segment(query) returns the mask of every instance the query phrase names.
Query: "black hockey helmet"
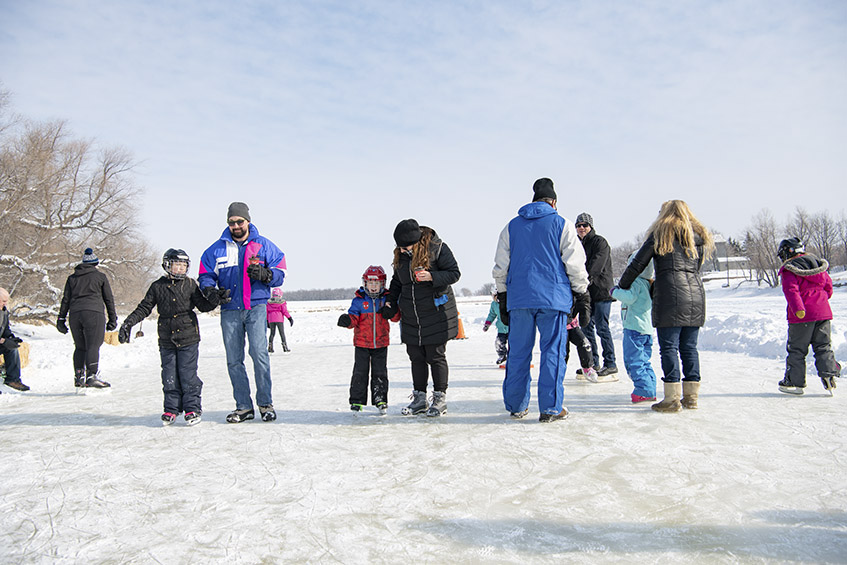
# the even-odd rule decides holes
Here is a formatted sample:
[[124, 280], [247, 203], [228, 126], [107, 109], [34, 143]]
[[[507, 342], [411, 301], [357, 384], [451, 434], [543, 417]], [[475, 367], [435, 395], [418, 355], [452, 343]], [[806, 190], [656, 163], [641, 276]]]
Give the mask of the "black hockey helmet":
[[793, 237], [791, 238], [785, 239], [780, 242], [777, 253], [778, 257], [784, 262], [798, 254], [805, 253], [805, 247], [798, 237]]
[[[176, 279], [186, 278], [190, 264], [190, 259], [187, 253], [183, 250], [170, 248], [164, 253], [162, 263], [163, 268], [170, 278]], [[178, 268], [174, 269], [175, 264], [184, 264], [184, 269]]]

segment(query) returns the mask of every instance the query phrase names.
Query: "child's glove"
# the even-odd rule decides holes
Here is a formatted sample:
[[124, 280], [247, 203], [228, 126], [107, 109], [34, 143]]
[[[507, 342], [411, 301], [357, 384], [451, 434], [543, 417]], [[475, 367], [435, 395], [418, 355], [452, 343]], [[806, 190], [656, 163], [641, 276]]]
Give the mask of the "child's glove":
[[118, 333], [118, 339], [120, 344], [125, 344], [130, 342], [130, 338], [131, 330], [132, 326], [125, 323], [123, 323]]
[[491, 321], [486, 321], [484, 324], [483, 331], [486, 332], [487, 332], [490, 327], [492, 323]]
[[346, 313], [341, 315], [338, 319], [337, 326], [342, 327], [349, 328], [352, 324], [351, 317]]
[[795, 314], [798, 319], [802, 319], [805, 317], [805, 313], [806, 314], [804, 310], [799, 310], [801, 311], [797, 311]]
[[111, 319], [107, 321], [106, 326], [106, 331], [114, 331], [117, 327], [117, 320], [115, 319]]
[[290, 326], [293, 326], [293, 317], [291, 317], [289, 316], [288, 320], [290, 324]]
[[63, 334], [68, 334], [69, 330], [66, 324], [66, 319], [64, 318], [58, 318], [56, 324], [56, 326], [59, 332]]
[[247, 274], [249, 278], [267, 284], [272, 280], [273, 275], [270, 269], [259, 264], [252, 264], [247, 267]]

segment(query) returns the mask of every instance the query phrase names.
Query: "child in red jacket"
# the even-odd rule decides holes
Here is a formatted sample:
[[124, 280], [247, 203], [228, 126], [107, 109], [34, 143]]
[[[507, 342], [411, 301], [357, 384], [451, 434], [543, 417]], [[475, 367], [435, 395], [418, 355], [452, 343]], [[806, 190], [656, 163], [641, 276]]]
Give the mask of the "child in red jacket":
[[835, 380], [840, 374], [840, 367], [836, 361], [831, 346], [831, 327], [832, 313], [829, 301], [833, 292], [832, 280], [827, 272], [829, 265], [827, 261], [805, 252], [803, 243], [796, 237], [781, 241], [778, 250], [778, 256], [784, 262], [779, 272], [783, 291], [787, 301], [788, 332], [786, 370], [784, 379], [779, 382], [779, 391], [790, 394], [802, 395], [805, 387], [806, 365], [805, 360], [810, 343], [814, 352], [816, 369], [825, 389], [831, 393], [836, 386]]
[[[388, 378], [387, 367], [387, 353], [390, 331], [389, 322], [377, 313], [385, 302], [385, 297], [388, 293], [385, 287], [386, 274], [382, 266], [370, 266], [362, 276], [363, 285], [356, 293], [348, 312], [340, 316], [337, 323], [340, 327], [352, 328], [354, 332], [355, 358], [351, 381], [349, 401], [351, 410], [359, 413], [367, 403], [369, 374], [370, 371], [371, 401], [378, 408], [381, 415], [385, 415], [387, 411]], [[399, 312], [391, 321], [398, 321], [400, 317]]]

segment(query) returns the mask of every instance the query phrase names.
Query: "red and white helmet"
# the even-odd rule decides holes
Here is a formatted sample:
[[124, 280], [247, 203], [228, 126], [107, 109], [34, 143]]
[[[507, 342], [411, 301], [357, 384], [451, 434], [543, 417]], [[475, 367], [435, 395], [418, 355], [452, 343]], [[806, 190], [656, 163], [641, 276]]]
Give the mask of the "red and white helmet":
[[376, 266], [372, 265], [367, 268], [362, 277], [362, 283], [365, 290], [370, 297], [377, 298], [381, 296], [385, 288], [385, 285], [387, 278], [385, 271], [381, 266]]

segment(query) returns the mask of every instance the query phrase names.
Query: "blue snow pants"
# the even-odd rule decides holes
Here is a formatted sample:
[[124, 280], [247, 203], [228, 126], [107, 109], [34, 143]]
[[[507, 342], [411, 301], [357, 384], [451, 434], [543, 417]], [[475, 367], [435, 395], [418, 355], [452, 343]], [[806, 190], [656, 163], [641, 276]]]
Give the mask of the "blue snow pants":
[[539, 342], [541, 353], [537, 392], [539, 412], [543, 414], [558, 414], [562, 409], [564, 396], [563, 383], [566, 367], [565, 357], [567, 345], [567, 313], [558, 310], [540, 309], [512, 309], [510, 313], [509, 354], [506, 365], [506, 375], [503, 385], [504, 407], [510, 412], [521, 412], [529, 407], [531, 381], [530, 366], [537, 328], [540, 335]]
[[645, 397], [652, 398], [656, 396], [656, 385], [657, 379], [651, 364], [653, 335], [642, 334], [632, 329], [623, 329], [623, 353], [626, 370], [634, 385], [633, 394]]

